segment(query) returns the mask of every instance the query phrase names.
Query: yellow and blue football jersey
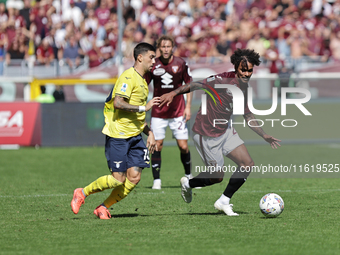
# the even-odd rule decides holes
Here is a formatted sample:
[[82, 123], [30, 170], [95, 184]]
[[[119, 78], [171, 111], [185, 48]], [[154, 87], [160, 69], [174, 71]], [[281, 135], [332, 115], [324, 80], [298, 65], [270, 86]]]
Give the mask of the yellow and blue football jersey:
[[114, 138], [129, 138], [139, 134], [144, 130], [146, 112], [131, 112], [114, 108], [114, 99], [116, 95], [125, 98], [129, 104], [139, 106], [146, 106], [148, 94], [149, 93], [148, 86], [144, 78], [132, 67], [121, 74], [106, 100], [104, 109], [105, 125], [102, 131], [104, 134]]

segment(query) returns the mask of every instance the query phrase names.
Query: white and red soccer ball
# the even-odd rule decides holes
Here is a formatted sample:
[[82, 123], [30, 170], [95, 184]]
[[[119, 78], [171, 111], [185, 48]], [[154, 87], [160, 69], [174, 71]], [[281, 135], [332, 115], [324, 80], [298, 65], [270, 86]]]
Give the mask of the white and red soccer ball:
[[283, 212], [284, 208], [284, 202], [282, 198], [277, 194], [273, 193], [268, 193], [261, 198], [259, 205], [261, 212], [267, 217], [276, 217], [280, 215]]

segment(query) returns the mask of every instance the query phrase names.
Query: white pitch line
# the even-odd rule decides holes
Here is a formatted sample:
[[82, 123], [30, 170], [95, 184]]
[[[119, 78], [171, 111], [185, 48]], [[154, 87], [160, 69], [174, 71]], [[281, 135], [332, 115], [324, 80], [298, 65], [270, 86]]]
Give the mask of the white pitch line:
[[[295, 192], [299, 193], [320, 192], [339, 192], [340, 190], [340, 189], [307, 189], [305, 190], [271, 190], [273, 191], [267, 190], [266, 191], [260, 190], [242, 191], [238, 191], [238, 193], [268, 193], [272, 192], [283, 193], [290, 193]], [[30, 198], [49, 197], [53, 197], [68, 196], [72, 197], [72, 196], [71, 192], [70, 194], [59, 194], [39, 195], [40, 194], [35, 195], [31, 195], [13, 196], [12, 195], [2, 196], [0, 194], [0, 198]], [[158, 195], [163, 194], [161, 195], [173, 193], [177, 193], [180, 191], [169, 191], [163, 192], [165, 191], [157, 192], [138, 192], [138, 191], [135, 193], [142, 195]], [[206, 191], [197, 190], [193, 190], [194, 192], [211, 193], [216, 193], [216, 192], [206, 190]], [[104, 193], [100, 195], [108, 195]]]

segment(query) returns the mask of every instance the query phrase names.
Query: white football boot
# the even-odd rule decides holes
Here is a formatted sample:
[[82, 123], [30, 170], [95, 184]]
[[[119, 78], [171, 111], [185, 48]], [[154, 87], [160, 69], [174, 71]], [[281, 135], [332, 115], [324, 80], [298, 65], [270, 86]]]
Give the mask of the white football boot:
[[214, 205], [214, 206], [216, 210], [223, 211], [226, 215], [231, 216], [238, 216], [240, 215], [234, 212], [233, 211], [233, 204], [226, 204], [228, 205], [223, 204], [218, 200], [217, 200]]
[[185, 177], [182, 177], [180, 181], [181, 185], [181, 194], [183, 199], [186, 203], [190, 203], [192, 200], [192, 190], [191, 188], [187, 188], [184, 184], [190, 180], [188, 178], [184, 176]]
[[161, 179], [155, 179], [153, 182], [153, 184], [152, 189], [159, 190], [161, 190]]

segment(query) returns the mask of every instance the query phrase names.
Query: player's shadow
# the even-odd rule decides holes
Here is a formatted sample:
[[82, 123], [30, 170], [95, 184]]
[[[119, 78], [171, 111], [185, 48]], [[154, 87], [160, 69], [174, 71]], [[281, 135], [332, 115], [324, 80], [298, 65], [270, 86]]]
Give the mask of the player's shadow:
[[260, 219], [265, 220], [276, 219], [276, 220], [281, 217], [271, 217], [261, 216]]
[[140, 216], [144, 216], [137, 213], [132, 213], [130, 214], [116, 214], [112, 215], [112, 218], [131, 218]]
[[170, 214], [154, 214], [150, 215], [144, 214], [133, 213], [131, 214], [120, 214], [112, 215], [112, 218], [126, 218], [141, 217], [147, 217], [162, 216], [166, 216]]
[[[216, 211], [218, 212], [214, 212], [198, 213], [188, 213], [178, 214], [181, 215], [225, 215], [225, 213], [221, 211]], [[250, 213], [246, 212], [235, 211], [236, 213], [241, 214], [248, 214]]]

